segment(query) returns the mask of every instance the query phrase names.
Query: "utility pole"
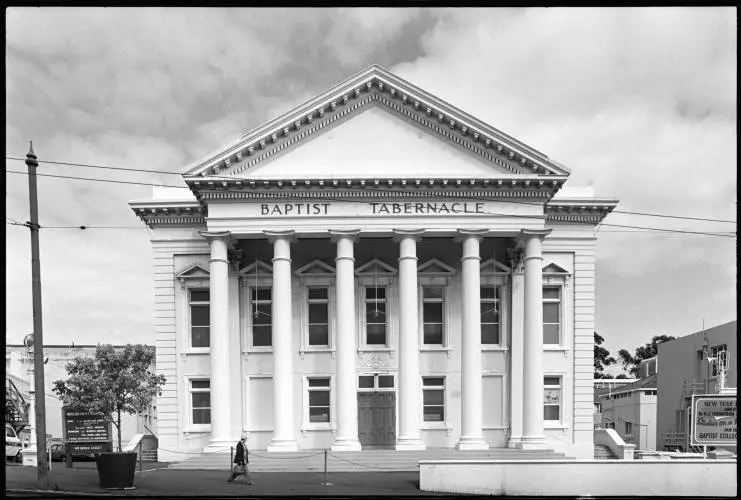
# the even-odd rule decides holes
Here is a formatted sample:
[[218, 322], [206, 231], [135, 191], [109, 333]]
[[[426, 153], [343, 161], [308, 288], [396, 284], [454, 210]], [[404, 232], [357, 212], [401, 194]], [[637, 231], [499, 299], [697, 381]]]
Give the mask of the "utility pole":
[[33, 337], [35, 406], [37, 473], [37, 484], [40, 489], [49, 489], [47, 451], [46, 440], [45, 398], [43, 337], [41, 296], [40, 262], [39, 249], [39, 235], [36, 170], [39, 165], [31, 143], [29, 151], [25, 162], [28, 168], [30, 212], [30, 222], [27, 224], [31, 233], [32, 274], [33, 327], [34, 331]]

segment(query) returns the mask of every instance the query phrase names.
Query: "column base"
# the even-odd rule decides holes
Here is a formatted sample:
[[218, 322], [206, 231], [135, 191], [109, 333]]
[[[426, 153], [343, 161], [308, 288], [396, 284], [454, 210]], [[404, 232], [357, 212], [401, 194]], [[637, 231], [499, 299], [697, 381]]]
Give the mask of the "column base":
[[522, 436], [520, 443], [520, 448], [524, 450], [538, 450], [547, 448], [544, 435], [537, 435], [535, 436]]
[[461, 437], [456, 445], [456, 449], [464, 451], [469, 450], [489, 450], [489, 444], [480, 437]]
[[331, 451], [361, 451], [362, 449], [361, 445], [358, 439], [354, 438], [337, 438], [331, 447]]
[[236, 437], [233, 441], [231, 440], [217, 439], [219, 440], [211, 440], [207, 446], [203, 450], [204, 453], [219, 453], [228, 452], [231, 448], [236, 446], [236, 442], [239, 440]]
[[520, 436], [511, 436], [507, 441], [507, 448], [514, 449], [521, 449], [522, 447], [522, 437]]
[[421, 439], [417, 438], [399, 438], [395, 445], [395, 450], [404, 451], [420, 451], [425, 450], [425, 446]]
[[293, 440], [274, 440], [268, 444], [266, 448], [267, 452], [293, 452], [298, 451], [297, 443]]

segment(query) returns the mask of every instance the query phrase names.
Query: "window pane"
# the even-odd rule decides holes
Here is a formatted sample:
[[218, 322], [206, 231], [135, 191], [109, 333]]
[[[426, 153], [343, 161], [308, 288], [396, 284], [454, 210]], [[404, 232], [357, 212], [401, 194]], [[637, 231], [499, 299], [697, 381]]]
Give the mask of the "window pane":
[[272, 346], [272, 327], [269, 325], [253, 325], [253, 346]]
[[443, 390], [423, 390], [423, 403], [426, 407], [426, 405], [442, 405], [444, 400], [443, 397]]
[[443, 303], [423, 303], [423, 318], [425, 323], [442, 323], [443, 317]]
[[328, 299], [328, 288], [309, 288], [308, 293], [308, 299]]
[[374, 388], [374, 377], [372, 376], [360, 376], [359, 379], [359, 388]]
[[499, 297], [499, 289], [496, 287], [487, 286], [489, 287], [480, 287], [480, 295], [481, 299], [494, 299]]
[[496, 303], [488, 303], [484, 302], [480, 304], [481, 316], [481, 323], [499, 323], [499, 310]]
[[441, 406], [429, 407], [425, 406], [424, 409], [424, 421], [444, 421], [444, 408]]
[[443, 287], [435, 286], [424, 286], [423, 289], [423, 297], [426, 299], [443, 299]]
[[559, 344], [559, 325], [554, 325], [544, 325], [543, 329], [544, 333], [544, 337], [543, 342], [545, 344]]
[[314, 346], [324, 346], [328, 345], [328, 338], [329, 338], [327, 325], [309, 325], [309, 345]]
[[484, 344], [499, 344], [499, 324], [482, 324], [481, 327], [482, 336], [481, 343]]
[[556, 303], [543, 303], [543, 323], [559, 323], [559, 316], [560, 304]]
[[559, 299], [560, 297], [560, 287], [544, 287], [543, 290], [543, 298], [546, 299]]
[[317, 391], [309, 391], [309, 406], [313, 407], [316, 406], [329, 406], [329, 402], [330, 398], [329, 391], [323, 390]]
[[560, 420], [560, 408], [557, 406], [549, 406], [544, 406], [544, 420], [556, 420], [554, 421]]
[[423, 328], [424, 335], [423, 336], [423, 343], [429, 345], [443, 345], [443, 329], [441, 324], [425, 324]]
[[560, 404], [561, 394], [561, 390], [544, 389], [544, 404], [553, 404], [557, 405]]
[[210, 388], [210, 380], [192, 380], [191, 382], [191, 386], [193, 389], [206, 388]]
[[209, 305], [191, 305], [191, 326], [208, 326], [210, 320]]
[[199, 290], [192, 289], [190, 292], [190, 301], [208, 302], [210, 299], [210, 294], [209, 290]]
[[193, 408], [210, 408], [210, 392], [193, 392], [192, 395], [192, 404]]
[[385, 375], [381, 375], [380, 377], [379, 375], [379, 388], [393, 388], [394, 386], [394, 376]]
[[330, 379], [328, 378], [310, 378], [309, 380], [308, 378], [308, 383], [309, 387], [329, 387], [330, 385]]
[[191, 347], [210, 347], [210, 328], [207, 326], [204, 327], [193, 327], [191, 330]]
[[253, 307], [253, 316], [252, 320], [254, 325], [271, 325], [272, 321], [272, 304], [268, 303], [266, 304], [255, 304]]
[[423, 380], [423, 385], [426, 386], [443, 386], [444, 384], [444, 377], [425, 377]]
[[309, 417], [310, 422], [330, 422], [329, 413], [329, 407], [324, 408], [320, 407], [314, 408], [313, 407], [309, 409]]
[[556, 386], [560, 385], [560, 379], [561, 378], [557, 377], [546, 376], [545, 378], [544, 376], [544, 385], [547, 386], [552, 386], [556, 385]]
[[252, 300], [271, 300], [272, 290], [271, 288], [252, 288]]
[[366, 329], [366, 343], [370, 345], [386, 345], [386, 324], [367, 324]]
[[315, 324], [319, 323], [324, 324], [328, 323], [328, 303], [313, 303], [309, 305], [309, 324]]
[[385, 299], [385, 287], [366, 287], [366, 299]]
[[386, 303], [367, 303], [366, 306], [366, 317], [367, 323], [386, 323], [386, 318], [385, 314], [386, 310]]
[[193, 424], [211, 424], [210, 415], [210, 409], [193, 409]]

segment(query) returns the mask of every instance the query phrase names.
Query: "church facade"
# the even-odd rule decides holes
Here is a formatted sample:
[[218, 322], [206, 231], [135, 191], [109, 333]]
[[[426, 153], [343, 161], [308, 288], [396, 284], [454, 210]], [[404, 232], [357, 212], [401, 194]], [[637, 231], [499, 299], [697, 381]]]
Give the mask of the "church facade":
[[154, 198], [129, 204], [150, 229], [153, 252], [156, 366], [168, 381], [156, 405], [160, 460], [180, 460], [184, 454], [227, 450], [243, 431], [248, 433], [250, 449], [276, 451], [327, 448], [337, 451], [376, 448], [415, 450], [430, 448], [485, 449], [495, 447], [552, 449], [580, 459], [593, 457], [593, 352], [596, 227], [618, 202], [564, 187], [570, 172], [566, 167], [378, 66], [372, 66], [291, 111], [251, 132], [182, 173], [189, 190], [156, 190]]

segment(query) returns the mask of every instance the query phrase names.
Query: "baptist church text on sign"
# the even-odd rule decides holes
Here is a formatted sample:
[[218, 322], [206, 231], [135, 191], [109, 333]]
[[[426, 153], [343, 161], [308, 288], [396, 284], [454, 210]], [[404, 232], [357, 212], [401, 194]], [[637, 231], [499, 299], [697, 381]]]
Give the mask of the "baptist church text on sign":
[[571, 174], [566, 166], [374, 65], [190, 167], [183, 177], [194, 196], [178, 198], [159, 188], [154, 199], [129, 203], [150, 229], [154, 260], [157, 370], [168, 378], [157, 405], [159, 454], [162, 460], [178, 460], [183, 454], [228, 449], [243, 431], [249, 433], [249, 448], [279, 452], [306, 449], [356, 450], [372, 447], [412, 450], [441, 447], [474, 450], [502, 447], [553, 450], [578, 458], [593, 458], [592, 365], [595, 300], [596, 227], [617, 204], [615, 199], [596, 198], [591, 191], [563, 187]]

